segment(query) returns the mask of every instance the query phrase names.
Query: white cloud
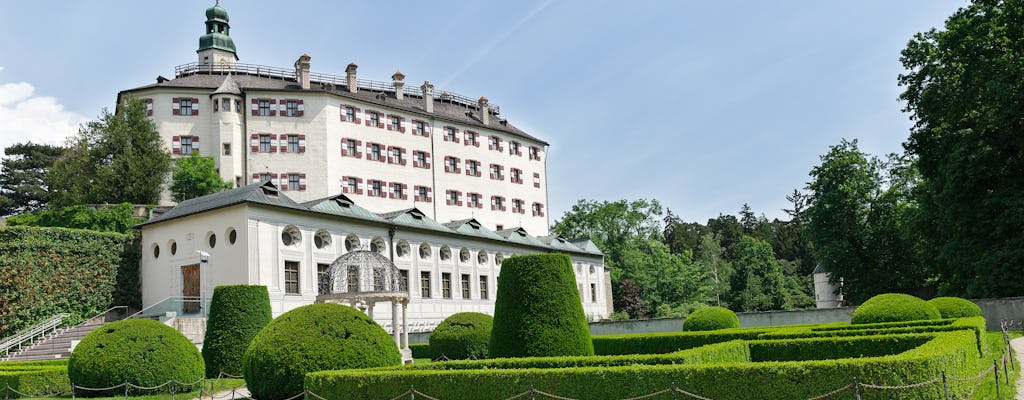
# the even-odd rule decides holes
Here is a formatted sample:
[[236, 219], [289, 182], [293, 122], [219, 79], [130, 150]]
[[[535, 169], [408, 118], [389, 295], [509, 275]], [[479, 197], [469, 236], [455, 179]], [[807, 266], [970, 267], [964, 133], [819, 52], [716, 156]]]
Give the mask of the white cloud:
[[54, 97], [35, 95], [35, 88], [30, 84], [25, 82], [0, 84], [0, 149], [15, 143], [28, 142], [58, 145], [64, 144], [66, 138], [75, 134], [79, 125], [89, 120], [83, 115], [65, 110], [63, 105]]

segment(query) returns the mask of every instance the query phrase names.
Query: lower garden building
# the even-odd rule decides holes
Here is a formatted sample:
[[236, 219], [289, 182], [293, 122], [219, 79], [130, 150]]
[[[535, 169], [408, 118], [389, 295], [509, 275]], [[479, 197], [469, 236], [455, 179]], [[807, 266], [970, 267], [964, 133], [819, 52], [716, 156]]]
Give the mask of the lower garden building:
[[[590, 320], [607, 319], [613, 310], [609, 274], [603, 263], [603, 255], [590, 240], [572, 241], [556, 236], [534, 237], [519, 227], [492, 232], [474, 219], [440, 222], [429, 218], [417, 207], [378, 214], [368, 211], [343, 194], [300, 203], [289, 198], [270, 182], [261, 182], [203, 197], [188, 200], [140, 225], [142, 246], [141, 277], [144, 313], [158, 315], [172, 312], [178, 316], [204, 317], [214, 286], [244, 284], [268, 286], [274, 317], [298, 306], [310, 304], [325, 290], [318, 284], [332, 262], [342, 255], [357, 250], [372, 250], [388, 257], [400, 271], [409, 291], [408, 322], [411, 332], [430, 331], [446, 317], [457, 312], [470, 311], [492, 314], [502, 259], [515, 255], [550, 252], [567, 253], [571, 258], [584, 311]], [[371, 314], [378, 323], [391, 331], [391, 307], [380, 303]], [[348, 280], [368, 284], [375, 277], [362, 275]]]

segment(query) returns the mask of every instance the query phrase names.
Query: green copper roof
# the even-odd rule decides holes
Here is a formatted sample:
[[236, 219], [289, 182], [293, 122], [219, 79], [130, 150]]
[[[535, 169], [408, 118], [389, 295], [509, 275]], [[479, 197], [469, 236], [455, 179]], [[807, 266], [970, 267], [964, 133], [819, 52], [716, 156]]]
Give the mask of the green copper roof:
[[217, 19], [222, 20], [225, 22], [229, 22], [228, 14], [225, 8], [221, 7], [219, 3], [207, 9], [205, 13], [208, 20], [213, 20]]
[[218, 49], [236, 53], [236, 48], [229, 34], [230, 27], [228, 23], [229, 19], [225, 9], [218, 4], [207, 9], [206, 14], [207, 20], [205, 24], [205, 34], [200, 37], [198, 51], [209, 49]]

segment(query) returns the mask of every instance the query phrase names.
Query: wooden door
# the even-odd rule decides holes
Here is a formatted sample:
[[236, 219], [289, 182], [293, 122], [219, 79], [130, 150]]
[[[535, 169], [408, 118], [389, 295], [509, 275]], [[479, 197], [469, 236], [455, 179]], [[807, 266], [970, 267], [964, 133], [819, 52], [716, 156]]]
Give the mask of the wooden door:
[[199, 313], [201, 304], [200, 293], [200, 264], [181, 266], [183, 281], [182, 289], [183, 303], [183, 314], [189, 314]]

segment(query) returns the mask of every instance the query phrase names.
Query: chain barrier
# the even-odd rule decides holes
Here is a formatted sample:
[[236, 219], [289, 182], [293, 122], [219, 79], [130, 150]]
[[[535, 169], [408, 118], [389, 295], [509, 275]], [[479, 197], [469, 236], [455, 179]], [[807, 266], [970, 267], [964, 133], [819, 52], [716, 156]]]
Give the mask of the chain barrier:
[[578, 400], [572, 398], [564, 397], [548, 393], [538, 390], [535, 389], [531, 387], [531, 392], [550, 398], [558, 400]]
[[712, 399], [698, 395], [691, 393], [677, 387], [674, 387], [674, 391], [678, 393], [683, 394], [687, 396], [701, 400], [712, 400]]
[[858, 384], [862, 387], [881, 390], [902, 390], [926, 386], [940, 381], [942, 377], [937, 377], [930, 380], [918, 383], [912, 384], [892, 386], [876, 385], [862, 383]]
[[622, 400], [641, 400], [650, 398], [674, 391], [674, 387], [673, 387], [649, 394], [641, 396], [624, 399]]
[[962, 378], [948, 377], [948, 379], [953, 381], [964, 382], [978, 380], [982, 379], [989, 374], [993, 372], [994, 367], [990, 367], [978, 375], [974, 377], [968, 378]]
[[808, 400], [818, 400], [823, 399], [853, 388], [853, 384], [852, 383], [845, 386], [824, 394], [814, 397], [806, 399]]

